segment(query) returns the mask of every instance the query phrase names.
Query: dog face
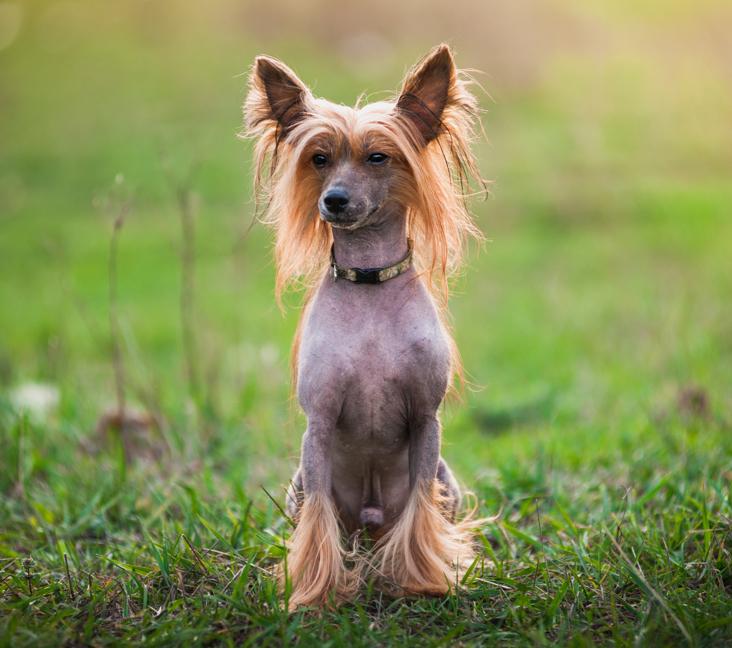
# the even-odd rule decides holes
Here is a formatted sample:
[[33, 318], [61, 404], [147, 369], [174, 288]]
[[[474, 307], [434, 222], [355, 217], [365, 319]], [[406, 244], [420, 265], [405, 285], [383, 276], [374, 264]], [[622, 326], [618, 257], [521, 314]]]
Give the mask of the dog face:
[[435, 50], [407, 79], [397, 101], [379, 102], [353, 108], [314, 98], [308, 89], [286, 65], [269, 57], [257, 57], [253, 72], [253, 89], [248, 102], [248, 114], [275, 123], [278, 154], [285, 146], [293, 159], [294, 182], [301, 197], [306, 216], [318, 218], [336, 228], [355, 229], [369, 225], [377, 225], [397, 209], [409, 208], [416, 193], [412, 158], [441, 132], [441, 119], [456, 72], [450, 50], [445, 46]]
[[[355, 229], [380, 220], [389, 210], [389, 202], [396, 202], [394, 187], [407, 180], [403, 161], [388, 141], [365, 129], [363, 133], [340, 133], [340, 137], [317, 137], [309, 144], [301, 162], [304, 167], [303, 174], [313, 174], [312, 181], [320, 188], [317, 204], [319, 217], [336, 228]], [[352, 115], [354, 122], [357, 115]]]

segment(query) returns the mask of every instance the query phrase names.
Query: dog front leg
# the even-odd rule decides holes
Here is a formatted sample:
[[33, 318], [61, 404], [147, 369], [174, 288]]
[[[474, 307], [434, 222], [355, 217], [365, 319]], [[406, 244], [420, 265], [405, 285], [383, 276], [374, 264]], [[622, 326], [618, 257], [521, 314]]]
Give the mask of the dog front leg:
[[323, 606], [349, 598], [357, 585], [355, 572], [347, 570], [344, 562], [345, 556], [337, 514], [331, 491], [331, 444], [332, 426], [311, 419], [303, 439], [300, 471], [304, 496], [303, 502], [297, 517], [297, 525], [288, 544], [287, 573], [291, 586], [289, 609], [293, 610], [300, 606]]
[[430, 491], [432, 487], [432, 482], [436, 477], [439, 487], [439, 502], [444, 515], [454, 523], [461, 497], [459, 486], [446, 463], [440, 456], [440, 440], [441, 436], [439, 421], [433, 417], [416, 426], [411, 436], [409, 449], [410, 455], [410, 493], [417, 488]]
[[436, 477], [440, 454], [440, 424], [436, 416], [429, 416], [420, 421], [413, 422], [410, 428], [409, 449], [409, 463], [410, 493], [419, 488], [428, 490]]
[[396, 523], [381, 540], [377, 546], [377, 565], [382, 576], [397, 593], [430, 594], [442, 595], [451, 590], [458, 576], [471, 561], [474, 553], [469, 525], [455, 524], [450, 518], [444, 496], [436, 478], [440, 455], [440, 425], [436, 416], [430, 416], [417, 422], [410, 427], [409, 466], [410, 494], [406, 506]]

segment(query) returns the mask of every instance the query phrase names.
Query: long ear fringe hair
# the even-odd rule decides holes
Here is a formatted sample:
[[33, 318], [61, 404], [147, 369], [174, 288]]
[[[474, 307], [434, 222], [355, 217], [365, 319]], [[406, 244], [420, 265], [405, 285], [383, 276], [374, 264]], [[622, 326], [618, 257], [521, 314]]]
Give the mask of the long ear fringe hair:
[[[388, 118], [380, 118], [378, 126], [388, 133], [403, 154], [414, 178], [414, 198], [408, 214], [408, 234], [415, 242], [415, 262], [419, 270], [427, 276], [427, 282], [434, 293], [441, 292], [446, 298], [448, 290], [447, 279], [460, 268], [466, 240], [471, 237], [480, 240], [484, 237], [469, 215], [465, 200], [471, 195], [470, 186], [477, 183], [482, 194], [487, 190], [487, 184], [480, 174], [470, 146], [475, 137], [475, 128], [479, 111], [477, 102], [468, 89], [473, 80], [466, 73], [456, 72], [449, 87], [446, 105], [441, 117], [437, 136], [425, 145], [409, 116], [396, 108]], [[281, 126], [267, 111], [265, 91], [259, 78], [251, 74], [249, 92], [245, 106], [245, 138], [256, 139], [254, 184], [258, 208], [264, 206], [261, 220], [275, 229], [276, 295], [279, 302], [286, 287], [294, 284], [311, 287], [319, 281], [327, 264], [332, 237], [329, 228], [317, 215], [317, 195], [312, 195], [311, 188], [297, 182], [299, 145], [312, 128], [323, 128], [322, 118], [310, 120], [320, 101], [307, 94], [304, 98], [303, 118], [284, 138]]]

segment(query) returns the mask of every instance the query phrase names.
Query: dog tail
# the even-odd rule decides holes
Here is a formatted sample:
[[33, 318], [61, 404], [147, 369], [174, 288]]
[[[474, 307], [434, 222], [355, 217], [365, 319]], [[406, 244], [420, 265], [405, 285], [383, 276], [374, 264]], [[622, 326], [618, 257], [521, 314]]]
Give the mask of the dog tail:
[[458, 522], [451, 521], [445, 496], [440, 492], [439, 484], [435, 481], [414, 489], [404, 510], [397, 521], [375, 545], [375, 565], [378, 573], [386, 586], [397, 594], [422, 594], [443, 595], [453, 590], [459, 580], [474, 560], [475, 554], [473, 531], [481, 523], [471, 513], [464, 519]]

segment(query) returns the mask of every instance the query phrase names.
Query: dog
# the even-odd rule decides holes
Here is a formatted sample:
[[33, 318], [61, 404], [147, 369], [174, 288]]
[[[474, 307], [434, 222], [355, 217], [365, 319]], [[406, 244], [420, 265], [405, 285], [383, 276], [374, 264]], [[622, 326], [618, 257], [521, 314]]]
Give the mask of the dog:
[[[450, 47], [442, 43], [410, 70], [397, 97], [352, 108], [316, 98], [288, 66], [268, 56], [255, 58], [245, 102], [245, 136], [255, 140], [255, 191], [267, 204], [261, 220], [275, 228], [276, 297], [296, 282], [309, 289], [292, 352], [297, 398], [307, 418], [299, 465], [287, 494], [287, 512], [296, 522], [281, 575], [282, 585], [290, 584], [289, 609], [305, 606], [323, 607], [352, 598], [369, 570], [387, 590], [403, 594], [446, 595], [475, 556], [469, 520], [456, 521], [462, 496], [456, 480], [440, 452], [441, 431], [438, 411], [454, 376], [461, 373], [458, 352], [444, 320], [448, 278], [459, 266], [467, 238], [481, 235], [465, 205], [466, 189], [475, 180], [485, 188], [470, 147], [478, 120], [478, 103], [469, 89], [470, 77], [456, 68]], [[370, 538], [370, 550], [354, 552], [346, 540], [355, 534]]]

